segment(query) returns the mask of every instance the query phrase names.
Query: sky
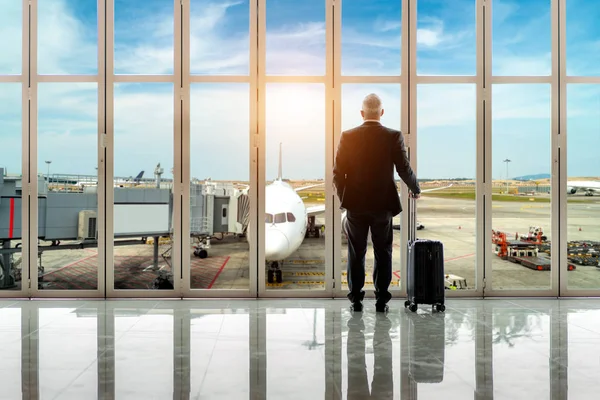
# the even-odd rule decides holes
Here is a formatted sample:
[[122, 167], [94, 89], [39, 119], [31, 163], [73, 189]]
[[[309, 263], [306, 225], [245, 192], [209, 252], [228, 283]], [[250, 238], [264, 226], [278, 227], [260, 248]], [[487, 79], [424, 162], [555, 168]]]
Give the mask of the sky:
[[[250, 93], [248, 83], [205, 83], [191, 85], [191, 176], [201, 179], [249, 180]], [[417, 88], [417, 171], [420, 179], [474, 178], [476, 170], [476, 94], [474, 84], [419, 85]], [[283, 143], [284, 177], [292, 179], [313, 179], [325, 177], [325, 87], [321, 84], [269, 84], [266, 91], [266, 179], [276, 178], [279, 143]], [[50, 173], [92, 175], [96, 174], [98, 91], [97, 83], [39, 83], [38, 169], [45, 173], [51, 160]], [[173, 85], [169, 83], [118, 83], [115, 88], [115, 175], [129, 178], [144, 169], [146, 177], [151, 177], [158, 162], [165, 170], [164, 178], [172, 178], [173, 154]], [[506, 178], [506, 158], [510, 159], [509, 177], [551, 172], [550, 144], [551, 108], [550, 85], [494, 85], [493, 90], [492, 176], [496, 179]], [[401, 0], [344, 0], [342, 12], [342, 75], [400, 75], [401, 27]], [[266, 72], [270, 75], [325, 75], [325, 0], [267, 0]], [[475, 46], [475, 0], [419, 0], [417, 12], [417, 74], [422, 75], [474, 75], [476, 71]], [[249, 71], [249, 0], [191, 0], [191, 73], [197, 75], [247, 75]], [[97, 0], [39, 0], [38, 69], [40, 74], [97, 74]], [[493, 74], [498, 76], [547, 75], [551, 72], [550, 37], [550, 0], [493, 0]], [[173, 1], [158, 0], [115, 0], [115, 74], [173, 74]], [[570, 85], [567, 92], [569, 176], [600, 176], [597, 150], [600, 146], [600, 85]], [[567, 74], [579, 76], [600, 76], [600, 4], [584, 0], [567, 1]], [[2, 138], [0, 165], [15, 175], [21, 172], [21, 85], [0, 82], [0, 134]], [[362, 97], [374, 91], [382, 97], [385, 112], [382, 123], [398, 130], [401, 125], [400, 84], [345, 84], [342, 89], [342, 130], [361, 124], [360, 111]], [[0, 75], [21, 74], [21, 1], [0, 0]]]

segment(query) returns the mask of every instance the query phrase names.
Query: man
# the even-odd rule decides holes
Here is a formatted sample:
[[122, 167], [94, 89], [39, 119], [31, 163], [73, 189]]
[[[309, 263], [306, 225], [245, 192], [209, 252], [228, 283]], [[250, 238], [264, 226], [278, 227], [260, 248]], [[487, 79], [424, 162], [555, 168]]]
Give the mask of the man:
[[368, 234], [370, 229], [373, 244], [375, 260], [373, 272], [377, 312], [386, 312], [388, 308], [387, 304], [391, 298], [391, 294], [388, 290], [392, 277], [392, 244], [393, 240], [392, 219], [402, 211], [401, 205], [394, 177], [394, 167], [411, 192], [411, 197], [418, 198], [421, 191], [415, 175], [409, 163], [401, 132], [383, 126], [380, 122], [380, 118], [384, 113], [381, 100], [376, 94], [369, 94], [364, 98], [361, 113], [364, 123], [356, 128], [343, 132], [338, 146], [333, 173], [333, 180], [342, 208], [346, 209], [346, 231], [348, 238], [348, 261], [347, 268], [349, 292], [348, 296], [354, 311], [362, 311], [362, 302], [364, 298], [365, 262]]

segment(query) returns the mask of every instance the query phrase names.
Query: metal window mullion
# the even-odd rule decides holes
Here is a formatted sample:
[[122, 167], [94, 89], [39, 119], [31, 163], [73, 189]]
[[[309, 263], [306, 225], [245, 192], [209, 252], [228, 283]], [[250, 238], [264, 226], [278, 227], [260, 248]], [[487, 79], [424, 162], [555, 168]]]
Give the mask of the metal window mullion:
[[265, 168], [266, 154], [265, 150], [266, 142], [266, 72], [266, 0], [258, 0], [257, 18], [258, 22], [258, 44], [257, 65], [258, 69], [257, 84], [257, 92], [258, 108], [257, 116], [258, 136], [257, 140], [258, 154], [258, 186], [256, 190], [258, 198], [258, 219], [255, 230], [253, 233], [255, 238], [254, 242], [258, 249], [257, 267], [258, 289], [259, 296], [266, 294], [265, 269], [265, 225], [260, 221], [264, 221], [265, 209], [265, 198], [266, 172]]
[[106, 67], [105, 63], [106, 55], [106, 0], [97, 0], [98, 20], [98, 82], [97, 86], [98, 94], [98, 110], [97, 165], [98, 182], [97, 201], [98, 245], [97, 270], [97, 290], [104, 298], [106, 295], [106, 255], [104, 250], [106, 245], [105, 230], [106, 211], [105, 196], [106, 187], [105, 182], [105, 167], [106, 169], [104, 143], [106, 128]]
[[182, 74], [181, 79], [181, 137], [182, 143], [180, 144], [181, 152], [181, 183], [182, 187], [181, 212], [181, 240], [180, 244], [181, 262], [181, 295], [189, 294], [191, 289], [191, 262], [189, 254], [189, 243], [191, 223], [190, 222], [190, 208], [191, 156], [190, 146], [191, 140], [191, 96], [190, 92], [191, 88], [190, 74], [191, 64], [191, 5], [189, 1], [183, 1], [181, 4], [181, 67]]
[[336, 232], [340, 232], [333, 220], [339, 221], [341, 218], [339, 209], [335, 212], [333, 194], [333, 170], [335, 151], [336, 147], [334, 144], [334, 129], [335, 85], [334, 71], [341, 67], [336, 62], [336, 57], [334, 54], [335, 45], [334, 40], [336, 36], [335, 27], [335, 0], [325, 0], [326, 48], [325, 54], [326, 58], [325, 95], [325, 102], [324, 106], [325, 114], [325, 144], [324, 148], [325, 152], [325, 181], [326, 185], [325, 190], [325, 225], [333, 228], [326, 230], [325, 245], [325, 292], [333, 297], [334, 279], [334, 265], [338, 264], [340, 256], [339, 251], [336, 255], [334, 243]]
[[482, 188], [482, 195], [485, 197], [481, 200], [483, 213], [482, 221], [477, 221], [483, 225], [482, 242], [482, 247], [478, 248], [479, 252], [483, 252], [483, 275], [480, 281], [483, 282], [482, 294], [485, 298], [487, 292], [492, 292], [493, 277], [492, 258], [492, 247], [488, 244], [492, 243], [491, 230], [493, 225], [492, 214], [492, 98], [493, 89], [492, 78], [492, 66], [493, 62], [492, 53], [492, 6], [493, 0], [484, 0], [483, 9], [483, 32], [484, 36], [482, 45], [483, 69], [483, 80], [482, 93], [484, 102], [483, 113], [482, 135], [483, 139], [482, 148], [484, 154], [483, 159], [483, 171], [481, 175], [483, 179]]
[[21, 131], [21, 162], [21, 176], [22, 182], [21, 205], [21, 231], [22, 247], [21, 251], [22, 263], [22, 282], [21, 293], [31, 297], [31, 291], [29, 287], [30, 271], [30, 226], [29, 187], [28, 183], [30, 174], [29, 170], [30, 162], [29, 146], [30, 136], [30, 122], [29, 118], [30, 102], [29, 96], [30, 78], [30, 61], [29, 52], [30, 48], [29, 43], [30, 39], [30, 6], [28, 0], [23, 0], [22, 9], [22, 88], [21, 106], [22, 108]]
[[8, 75], [0, 76], [0, 83], [20, 83], [25, 79], [22, 77], [26, 76], [24, 74], [22, 75]]
[[105, 164], [105, 175], [103, 180], [104, 188], [105, 216], [105, 230], [104, 234], [105, 246], [106, 288], [106, 297], [115, 297], [116, 293], [114, 284], [115, 280], [114, 247], [114, 185], [111, 183], [114, 182], [114, 93], [115, 89], [114, 62], [114, 0], [106, 0], [105, 17], [106, 25], [105, 36], [105, 138], [104, 144]]
[[[333, 28], [332, 48], [333, 58], [333, 64], [331, 88], [332, 100], [332, 109], [326, 111], [332, 113], [332, 163], [335, 164], [335, 156], [341, 135], [342, 114], [341, 97], [343, 80], [341, 72], [342, 58], [342, 14], [343, 0], [338, 0], [333, 2], [333, 16], [332, 20]], [[332, 201], [330, 204], [333, 209], [333, 217], [331, 233], [333, 238], [333, 288], [333, 297], [340, 297], [344, 296], [342, 285], [342, 240], [340, 200], [335, 193], [331, 192]]]
[[[403, 0], [401, 4], [402, 8], [401, 13], [401, 112], [401, 131], [404, 135], [408, 135], [410, 128], [409, 124], [410, 120], [410, 53], [411, 42], [410, 38], [411, 26], [410, 10], [411, 4], [408, 0]], [[400, 296], [407, 296], [406, 275], [407, 277], [407, 260], [406, 251], [408, 239], [408, 229], [401, 229], [400, 236], [400, 274], [401, 278], [400, 285]], [[406, 185], [401, 185], [401, 201], [403, 209], [407, 210], [408, 204], [408, 191], [404, 186]], [[408, 213], [405, 212], [400, 215], [401, 221], [401, 226], [408, 227]]]
[[174, 72], [173, 77], [173, 151], [174, 163], [173, 190], [172, 194], [173, 200], [172, 233], [173, 242], [171, 265], [173, 277], [174, 296], [181, 296], [183, 287], [182, 279], [183, 269], [183, 232], [183, 220], [182, 213], [184, 209], [183, 205], [184, 191], [185, 186], [183, 176], [184, 165], [189, 165], [189, 161], [185, 163], [185, 159], [189, 160], [189, 145], [184, 147], [184, 137], [183, 130], [184, 122], [183, 103], [190, 103], [185, 98], [186, 90], [182, 70], [185, 66], [182, 60], [182, 49], [183, 45], [182, 24], [184, 16], [181, 10], [190, 2], [183, 0], [173, 0], [174, 4], [173, 23], [174, 29], [173, 38], [174, 42], [173, 63]]
[[560, 150], [559, 146], [560, 132], [560, 111], [559, 107], [560, 99], [560, 76], [559, 78], [560, 66], [559, 19], [558, 0], [551, 0], [551, 51], [552, 55], [551, 106], [551, 152], [550, 156], [551, 172], [551, 234], [552, 238], [551, 257], [550, 285], [552, 289], [558, 297], [559, 291], [559, 283], [563, 267], [561, 260], [561, 251], [562, 244], [560, 232], [560, 217], [562, 213], [562, 205], [560, 201], [560, 188], [561, 184], [560, 163]]
[[29, 216], [29, 253], [30, 295], [39, 294], [38, 288], [38, 274], [37, 270], [38, 260], [38, 232], [39, 226], [38, 203], [38, 195], [39, 191], [37, 178], [38, 168], [37, 162], [38, 124], [38, 89], [37, 76], [38, 72], [37, 63], [38, 59], [37, 55], [38, 51], [38, 20], [37, 16], [38, 4], [38, 0], [30, 0], [30, 11], [29, 64], [29, 160], [28, 180]]
[[485, 40], [486, 36], [485, 27], [485, 13], [486, 11], [485, 0], [476, 0], [476, 75], [476, 185], [476, 254], [475, 277], [475, 290], [478, 295], [483, 296], [485, 271], [484, 272], [485, 258], [485, 254], [487, 246], [485, 240], [486, 225], [484, 220], [485, 212], [485, 181], [484, 168], [486, 159], [485, 156], [485, 135], [486, 91], [486, 85], [489, 81], [485, 80], [485, 57], [486, 51]]
[[[417, 43], [417, 0], [403, 0], [402, 5], [402, 68], [401, 75], [403, 79], [401, 90], [403, 96], [401, 100], [402, 129], [411, 166], [418, 177], [417, 164]], [[406, 212], [401, 213], [401, 226], [408, 227], [409, 208], [408, 199], [408, 188], [403, 183], [400, 190], [402, 207]], [[401, 295], [406, 295], [407, 260], [405, 251], [401, 251], [401, 276], [403, 280], [400, 291]], [[408, 229], [401, 229], [401, 249], [406, 248], [408, 241]]]
[[[403, 79], [402, 75], [390, 76], [346, 76], [340, 75], [339, 83], [346, 84], [350, 83], [355, 84], [384, 84], [388, 83], [393, 84], [398, 84], [402, 83]], [[335, 6], [339, 7], [339, 2], [342, 0], [338, 0]]]
[[558, 171], [559, 183], [555, 188], [558, 192], [559, 226], [558, 230], [559, 236], [560, 253], [559, 258], [559, 270], [558, 295], [561, 296], [568, 293], [568, 262], [567, 258], [568, 238], [568, 214], [567, 191], [568, 169], [567, 171], [568, 149], [568, 144], [567, 137], [568, 133], [567, 102], [568, 91], [567, 86], [566, 31], [566, 0], [558, 0], [558, 27], [557, 38], [559, 47], [557, 57], [557, 61], [559, 72], [557, 79], [558, 95], [558, 113], [559, 119], [557, 144], [560, 156], [558, 163]]
[[254, 229], [251, 233], [253, 241], [249, 241], [249, 288], [251, 297], [257, 297], [259, 290], [258, 284], [259, 278], [259, 246], [260, 242], [258, 232], [260, 210], [258, 189], [261, 187], [260, 172], [259, 155], [261, 139], [259, 124], [259, 85], [258, 81], [259, 77], [259, 72], [258, 68], [259, 60], [259, 41], [258, 0], [249, 0], [249, 14], [250, 18], [249, 29], [249, 45], [250, 57], [249, 74], [250, 82], [248, 96], [249, 94], [249, 152], [250, 188], [249, 192], [250, 208], [249, 225], [247, 229]]

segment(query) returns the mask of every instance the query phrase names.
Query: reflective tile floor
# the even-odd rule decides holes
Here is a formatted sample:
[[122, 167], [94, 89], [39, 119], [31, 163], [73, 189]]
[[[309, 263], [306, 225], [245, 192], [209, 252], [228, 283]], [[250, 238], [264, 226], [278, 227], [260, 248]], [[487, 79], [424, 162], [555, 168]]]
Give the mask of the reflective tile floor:
[[345, 300], [299, 300], [47, 301], [0, 301], [0, 399], [11, 399], [348, 399], [600, 399], [600, 300], [448, 300], [446, 313], [433, 313], [427, 307], [414, 314], [404, 309], [402, 301], [393, 301], [388, 315], [375, 314], [373, 302], [367, 302], [364, 312], [352, 314]]

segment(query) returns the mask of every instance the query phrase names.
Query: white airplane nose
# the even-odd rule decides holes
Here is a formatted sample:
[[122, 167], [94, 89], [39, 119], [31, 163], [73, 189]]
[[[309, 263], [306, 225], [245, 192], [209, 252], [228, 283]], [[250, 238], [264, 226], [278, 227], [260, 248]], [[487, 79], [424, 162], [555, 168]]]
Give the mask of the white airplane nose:
[[285, 258], [289, 249], [289, 242], [287, 238], [281, 231], [277, 230], [268, 230], [265, 234], [265, 240], [266, 244], [265, 257], [268, 260], [281, 260]]

